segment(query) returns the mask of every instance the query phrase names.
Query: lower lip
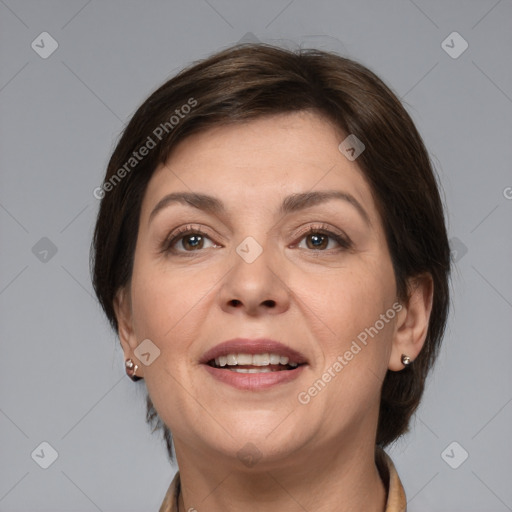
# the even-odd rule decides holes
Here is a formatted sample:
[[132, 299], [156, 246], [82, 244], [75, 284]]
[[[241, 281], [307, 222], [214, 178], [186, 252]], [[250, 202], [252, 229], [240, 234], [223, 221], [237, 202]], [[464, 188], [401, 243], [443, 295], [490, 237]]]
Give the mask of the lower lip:
[[204, 364], [205, 369], [216, 379], [234, 387], [243, 390], [256, 391], [270, 388], [276, 385], [290, 382], [298, 378], [306, 365], [301, 365], [292, 370], [282, 370], [269, 372], [255, 373], [239, 373], [235, 371], [218, 369], [207, 364]]

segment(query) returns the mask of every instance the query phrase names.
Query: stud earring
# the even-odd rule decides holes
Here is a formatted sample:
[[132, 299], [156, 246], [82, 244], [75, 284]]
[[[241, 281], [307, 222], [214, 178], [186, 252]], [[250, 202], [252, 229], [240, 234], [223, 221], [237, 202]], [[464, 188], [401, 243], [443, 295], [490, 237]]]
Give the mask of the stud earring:
[[133, 359], [126, 359], [125, 364], [126, 374], [130, 377], [132, 381], [136, 382], [137, 381], [142, 379], [136, 375], [136, 372], [139, 367], [131, 360]]
[[410, 357], [404, 354], [402, 354], [401, 359], [402, 364], [406, 367], [410, 365], [412, 362]]

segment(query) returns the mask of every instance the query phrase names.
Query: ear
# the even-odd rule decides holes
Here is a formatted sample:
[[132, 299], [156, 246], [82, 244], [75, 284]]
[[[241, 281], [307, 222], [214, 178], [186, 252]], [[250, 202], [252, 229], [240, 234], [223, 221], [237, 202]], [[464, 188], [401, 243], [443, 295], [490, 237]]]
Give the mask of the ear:
[[427, 334], [433, 299], [433, 280], [431, 274], [423, 274], [410, 279], [408, 283], [408, 297], [407, 304], [402, 304], [403, 307], [398, 314], [395, 333], [388, 368], [392, 371], [399, 371], [404, 369], [404, 365], [401, 361], [402, 354], [407, 355], [413, 362], [420, 352], [424, 344]]
[[130, 290], [129, 285], [127, 285], [120, 289], [116, 294], [113, 305], [118, 325], [118, 333], [121, 345], [124, 352], [125, 360], [131, 358], [137, 365], [138, 361], [133, 352], [137, 346], [135, 334], [133, 328], [133, 319], [131, 303]]

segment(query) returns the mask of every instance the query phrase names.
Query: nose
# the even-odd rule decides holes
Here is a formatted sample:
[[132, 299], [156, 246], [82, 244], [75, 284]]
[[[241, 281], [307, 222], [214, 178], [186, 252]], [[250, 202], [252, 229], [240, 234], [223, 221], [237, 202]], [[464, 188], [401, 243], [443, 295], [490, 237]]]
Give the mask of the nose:
[[253, 316], [264, 314], [281, 314], [290, 308], [290, 290], [286, 283], [284, 262], [277, 262], [276, 258], [271, 258], [270, 250], [264, 250], [253, 262], [247, 262], [235, 252], [233, 259], [233, 268], [227, 273], [226, 278], [219, 291], [220, 306], [225, 312], [234, 313], [243, 313]]

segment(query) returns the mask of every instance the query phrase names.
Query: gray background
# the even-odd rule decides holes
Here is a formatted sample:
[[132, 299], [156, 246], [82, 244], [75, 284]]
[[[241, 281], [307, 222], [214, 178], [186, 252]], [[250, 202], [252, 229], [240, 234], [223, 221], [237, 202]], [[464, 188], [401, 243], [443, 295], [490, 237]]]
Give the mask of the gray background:
[[[44, 1], [0, 0], [0, 224], [1, 228], [0, 293], [0, 511], [157, 511], [176, 468], [169, 465], [159, 433], [152, 436], [144, 421], [144, 383], [134, 384], [124, 375], [122, 353], [93, 296], [88, 267], [89, 246], [98, 204], [91, 191], [101, 183], [109, 156], [122, 127], [147, 95], [182, 67], [246, 37], [291, 47], [299, 45], [334, 50], [364, 63], [384, 79], [405, 102], [430, 151], [444, 189], [455, 267], [453, 277], [453, 310], [440, 358], [410, 433], [389, 449], [407, 491], [410, 511], [512, 511], [512, 402], [512, 320], [511, 223], [512, 201], [512, 71], [512, 1], [506, 0], [291, 1], [259, 2], [218, 0], [170, 1]], [[458, 58], [452, 58], [441, 43], [456, 30], [470, 46]], [[45, 30], [58, 42], [58, 49], [44, 60], [31, 46], [32, 40], [49, 50], [49, 40], [38, 37]], [[46, 470], [37, 465], [51, 459], [50, 450], [38, 446], [45, 440], [58, 452], [58, 459]], [[446, 40], [453, 54], [462, 48], [462, 40]]]

